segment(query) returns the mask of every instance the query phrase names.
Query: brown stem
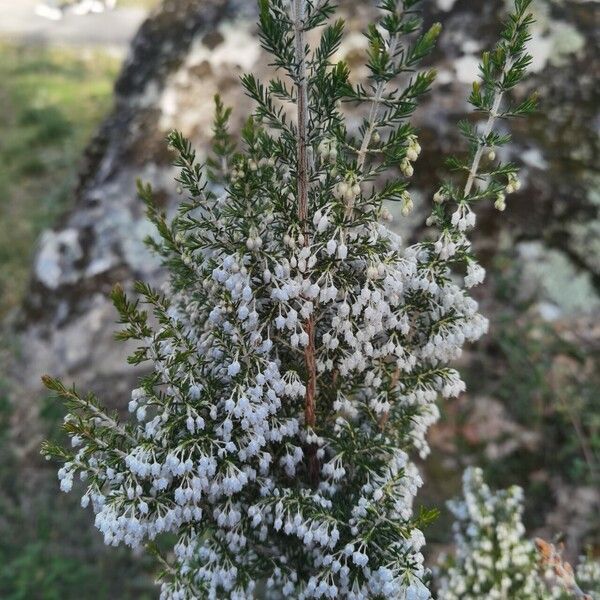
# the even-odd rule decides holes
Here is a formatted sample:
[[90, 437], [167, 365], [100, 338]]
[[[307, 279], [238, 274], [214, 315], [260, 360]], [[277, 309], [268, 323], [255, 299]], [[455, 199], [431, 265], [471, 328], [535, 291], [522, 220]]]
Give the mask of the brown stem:
[[305, 401], [305, 422], [307, 426], [314, 427], [316, 422], [316, 417], [315, 413], [316, 405], [315, 401], [316, 391], [316, 370], [315, 349], [314, 320], [310, 317], [305, 324], [305, 331], [308, 335], [309, 340], [304, 353], [308, 376], [307, 381]]
[[[297, 77], [296, 81], [297, 97], [298, 137], [297, 143], [298, 179], [298, 217], [302, 227], [306, 229], [308, 214], [308, 121], [308, 95], [306, 69], [304, 21], [305, 9], [305, 0], [295, 0], [294, 5], [295, 54], [297, 66]], [[305, 244], [309, 244], [308, 238], [305, 234]]]
[[[308, 226], [309, 159], [308, 154], [308, 95], [305, 47], [306, 46], [304, 24], [306, 8], [306, 0], [295, 0], [293, 5], [295, 41], [295, 55], [297, 66], [296, 84], [297, 92], [297, 113], [298, 129], [297, 152], [297, 183], [298, 203], [297, 212], [299, 221], [304, 233], [304, 242], [306, 246], [310, 245]], [[308, 342], [305, 349], [304, 356], [307, 373], [305, 403], [305, 424], [307, 428], [314, 429], [316, 422], [316, 396], [317, 382], [315, 338], [315, 325], [313, 317], [309, 317], [304, 325], [304, 331], [308, 337]], [[309, 478], [315, 484], [318, 480], [320, 468], [318, 462], [316, 445], [312, 444], [307, 449]]]
[[[392, 375], [390, 385], [390, 390], [394, 391], [399, 379], [400, 373], [400, 368], [397, 367]], [[389, 410], [382, 414], [379, 421], [379, 425], [382, 432], [384, 431], [388, 421], [389, 417]]]

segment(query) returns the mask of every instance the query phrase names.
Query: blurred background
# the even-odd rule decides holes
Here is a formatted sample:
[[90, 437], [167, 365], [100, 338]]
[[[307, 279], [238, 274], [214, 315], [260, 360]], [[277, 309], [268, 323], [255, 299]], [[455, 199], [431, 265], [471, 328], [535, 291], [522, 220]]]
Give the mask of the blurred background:
[[[159, 596], [152, 585], [153, 560], [103, 546], [90, 513], [79, 508], [77, 496], [59, 493], [54, 465], [42, 462], [38, 449], [43, 438], [61, 439], [62, 407], [41, 390], [40, 376], [47, 372], [95, 392], [110, 406], [123, 411], [139, 372], [126, 364], [127, 348], [112, 340], [116, 317], [107, 296], [116, 281], [128, 287], [135, 278], [159, 283], [165, 275], [140, 241], [150, 230], [134, 191], [137, 176], [153, 183], [159, 200], [167, 209], [178, 202], [164, 136], [174, 127], [182, 130], [202, 153], [210, 136], [213, 94], [219, 91], [234, 109], [237, 129], [251, 109], [237, 82], [243, 71], [267, 74], [254, 32], [254, 1], [247, 0], [130, 0], [40, 4], [35, 0], [0, 0], [0, 487], [0, 599], [141, 599]], [[538, 88], [542, 104], [535, 118], [513, 124], [514, 141], [504, 156], [522, 165], [523, 188], [509, 199], [506, 214], [484, 208], [473, 240], [488, 272], [487, 283], [475, 292], [492, 324], [489, 335], [465, 353], [460, 364], [469, 389], [459, 400], [444, 404], [442, 421], [431, 431], [432, 454], [422, 465], [426, 480], [420, 502], [441, 507], [441, 516], [428, 532], [430, 558], [449, 544], [451, 519], [443, 504], [458, 492], [463, 468], [473, 463], [483, 467], [492, 486], [522, 485], [526, 492], [528, 533], [564, 540], [568, 558], [587, 549], [600, 553], [600, 3], [596, 0], [535, 0], [536, 24], [531, 48], [534, 54], [533, 73], [519, 94]], [[418, 237], [447, 152], [461, 143], [455, 125], [469, 111], [465, 100], [481, 51], [495, 41], [506, 4], [504, 0], [426, 0], [426, 22], [441, 21], [445, 29], [431, 63], [438, 67], [438, 81], [415, 118], [424, 151], [415, 168], [416, 212], [409, 220], [398, 217], [394, 223], [408, 239]], [[340, 53], [363, 77], [364, 38], [359, 34], [375, 4], [340, 1], [349, 29]]]

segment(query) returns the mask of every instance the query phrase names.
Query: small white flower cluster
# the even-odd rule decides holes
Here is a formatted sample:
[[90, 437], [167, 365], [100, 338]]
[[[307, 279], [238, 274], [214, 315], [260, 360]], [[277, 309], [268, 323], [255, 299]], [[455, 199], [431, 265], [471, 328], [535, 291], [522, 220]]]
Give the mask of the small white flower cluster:
[[452, 214], [451, 221], [452, 225], [457, 228], [459, 232], [464, 232], [473, 228], [476, 222], [476, 216], [474, 212], [467, 203], [462, 202], [458, 204], [456, 211]]
[[[448, 261], [456, 257], [458, 253], [467, 254], [465, 259], [467, 273], [464, 279], [465, 287], [472, 288], [482, 283], [485, 278], [485, 269], [477, 263], [475, 259], [469, 256], [471, 245], [464, 232], [473, 228], [476, 222], [476, 215], [466, 203], [459, 203], [456, 210], [452, 213], [451, 218], [452, 229], [445, 229], [440, 233], [440, 237], [433, 243], [433, 249], [442, 261]], [[434, 197], [434, 202], [445, 202], [442, 189]], [[430, 225], [435, 224], [430, 216]]]
[[515, 487], [493, 493], [483, 480], [482, 470], [470, 467], [463, 475], [463, 499], [450, 503], [450, 508], [456, 519], [454, 526], [455, 546], [455, 556], [442, 564], [438, 600], [506, 600], [516, 598], [520, 600], [543, 600], [549, 598], [547, 590], [538, 572], [536, 553], [533, 543], [525, 538], [525, 531], [522, 523], [523, 495], [521, 488]]
[[579, 562], [577, 566], [575, 575], [578, 585], [590, 596], [592, 600], [600, 600], [600, 561], [596, 560], [590, 555], [585, 555], [580, 557]]
[[416, 135], [411, 135], [407, 137], [408, 144], [406, 150], [406, 155], [400, 164], [400, 170], [405, 177], [412, 177], [414, 173], [414, 169], [412, 165], [418, 158], [421, 152], [421, 148]]
[[335, 140], [331, 139], [324, 139], [319, 143], [317, 150], [318, 154], [322, 161], [335, 163], [338, 155], [337, 146]]
[[508, 176], [508, 181], [505, 187], [504, 191], [500, 191], [496, 196], [494, 205], [496, 209], [502, 212], [506, 209], [506, 194], [511, 194], [517, 192], [521, 187], [521, 182], [516, 174], [510, 173]]
[[414, 203], [410, 194], [406, 189], [401, 195], [401, 214], [406, 217], [413, 211], [414, 207]]
[[362, 192], [362, 188], [360, 183], [354, 175], [350, 174], [338, 182], [333, 188], [332, 193], [335, 199], [344, 201], [347, 210], [351, 210], [354, 206], [355, 202]]
[[463, 478], [463, 499], [451, 502], [449, 506], [456, 519], [454, 525], [455, 555], [442, 560], [438, 569], [439, 581], [438, 600], [479, 600], [483, 598], [497, 600], [569, 600], [575, 596], [592, 600], [600, 597], [600, 564], [589, 557], [582, 557], [575, 571], [558, 556], [554, 556], [554, 546], [538, 539], [535, 544], [526, 537], [522, 521], [523, 503], [523, 491], [517, 486], [493, 493], [485, 483], [481, 469], [470, 468], [465, 471]]
[[467, 274], [464, 279], [465, 285], [468, 289], [477, 285], [478, 285], [484, 281], [485, 277], [485, 269], [474, 261], [469, 261], [467, 267]]

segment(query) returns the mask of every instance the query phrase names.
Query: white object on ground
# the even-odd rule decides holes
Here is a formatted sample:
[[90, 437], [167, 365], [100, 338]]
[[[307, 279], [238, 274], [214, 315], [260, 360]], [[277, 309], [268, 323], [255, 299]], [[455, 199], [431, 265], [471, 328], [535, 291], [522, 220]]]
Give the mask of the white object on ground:
[[38, 4], [35, 9], [36, 15], [52, 20], [57, 21], [61, 20], [63, 17], [63, 13], [61, 9], [55, 6], [51, 6], [45, 3], [43, 4]]
[[115, 8], [116, 4], [116, 0], [82, 0], [73, 6], [71, 10], [73, 14], [82, 16], [87, 14], [94, 13], [98, 14], [103, 12], [108, 9], [111, 10]]

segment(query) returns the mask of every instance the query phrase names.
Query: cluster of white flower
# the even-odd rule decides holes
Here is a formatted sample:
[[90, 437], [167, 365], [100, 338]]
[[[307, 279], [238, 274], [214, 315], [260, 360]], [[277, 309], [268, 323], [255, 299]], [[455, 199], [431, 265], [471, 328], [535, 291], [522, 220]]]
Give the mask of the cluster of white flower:
[[590, 596], [592, 600], [600, 600], [600, 562], [592, 557], [591, 555], [586, 555], [580, 557], [576, 570], [576, 579], [580, 587]]
[[467, 274], [464, 279], [465, 285], [468, 289], [477, 285], [478, 285], [484, 281], [485, 275], [485, 269], [474, 261], [469, 261], [467, 268]]
[[[422, 534], [415, 529], [407, 540], [399, 533], [412, 519], [412, 502], [422, 481], [413, 463], [390, 442], [396, 428], [382, 424], [411, 419], [407, 438], [423, 456], [429, 452], [424, 435], [438, 416], [436, 396], [454, 397], [465, 388], [457, 372], [442, 365], [457, 357], [464, 342], [480, 337], [487, 325], [473, 300], [430, 263], [430, 252], [423, 246], [403, 247], [401, 239], [376, 221], [379, 211], [354, 183], [341, 190], [338, 183], [329, 201], [314, 212], [310, 245], [278, 242], [279, 231], [288, 229], [288, 214], [268, 205], [271, 227], [261, 229], [262, 244], [249, 247], [245, 233], [236, 234], [237, 253], [229, 251], [231, 241], [223, 232], [236, 230], [228, 199], [220, 198], [199, 218], [207, 243], [200, 252], [188, 253], [186, 232], [179, 231], [181, 261], [197, 275], [180, 290], [168, 289], [159, 331], [144, 338], [143, 347], [155, 365], [155, 375], [133, 392], [129, 407], [140, 423], [128, 435], [122, 454], [82, 445], [75, 460], [79, 469], [94, 471], [94, 482], [87, 493], [97, 514], [96, 523], [107, 543], [137, 546], [165, 531], [183, 532], [177, 551], [180, 579], [192, 571], [209, 598], [251, 598], [252, 590], [238, 575], [255, 562], [258, 545], [278, 566], [271, 578], [271, 588], [279, 593], [293, 585], [298, 598], [367, 598], [382, 594], [423, 596]], [[303, 426], [305, 385], [298, 355], [310, 343], [302, 322], [317, 316], [317, 369], [323, 385], [319, 408], [337, 413], [333, 425], [319, 424], [311, 438]], [[316, 491], [292, 485], [292, 480], [305, 470], [306, 447], [314, 443], [321, 477]], [[381, 551], [367, 541], [375, 523], [396, 530], [382, 560]], [[299, 546], [285, 541], [291, 537], [301, 540], [310, 577], [306, 578], [292, 566]], [[247, 216], [257, 231], [269, 198], [256, 199], [256, 215]], [[163, 598], [186, 598], [178, 581], [163, 586]], [[358, 463], [363, 444], [379, 466], [362, 469]], [[76, 463], [62, 468], [62, 489], [69, 489]], [[193, 534], [214, 527], [218, 548]], [[361, 213], [363, 222], [349, 222], [346, 213], [351, 192], [354, 210]], [[348, 511], [342, 514], [330, 499], [344, 493]], [[252, 175], [272, 180], [281, 177], [276, 167]], [[329, 399], [325, 382], [337, 379], [335, 394]], [[235, 571], [222, 553], [235, 554]], [[380, 248], [377, 255], [364, 253], [364, 247]]]
[[468, 204], [460, 202], [456, 210], [452, 215], [451, 221], [453, 226], [455, 226], [460, 232], [464, 232], [474, 227], [476, 222], [476, 217], [475, 213]]
[[516, 174], [510, 173], [508, 176], [508, 181], [503, 191], [497, 193], [494, 205], [496, 209], [502, 212], [506, 209], [506, 194], [511, 194], [517, 192], [521, 187], [521, 182]]
[[454, 516], [455, 555], [441, 560], [438, 570], [439, 580], [439, 600], [479, 600], [483, 598], [497, 600], [570, 600], [575, 597], [593, 600], [600, 597], [600, 563], [589, 556], [582, 556], [575, 571], [564, 561], [553, 545], [538, 539], [534, 542], [527, 539], [522, 521], [523, 503], [523, 491], [517, 486], [493, 493], [485, 483], [481, 469], [470, 468], [465, 471], [463, 478], [463, 499], [451, 502], [450, 508]]
[[337, 145], [335, 140], [331, 139], [323, 139], [318, 146], [317, 151], [322, 161], [327, 162], [335, 162], [338, 156]]
[[[355, 175], [349, 174], [334, 185], [332, 192], [334, 198], [338, 200], [344, 201], [346, 210], [351, 212], [352, 209], [356, 200], [360, 195], [362, 190], [361, 185]], [[323, 230], [327, 227], [322, 227], [321, 230]]]
[[470, 468], [463, 474], [463, 499], [450, 503], [450, 508], [456, 519], [454, 526], [456, 554], [442, 566], [438, 598], [442, 600], [506, 600], [516, 598], [520, 600], [543, 600], [549, 598], [548, 592], [538, 572], [536, 551], [533, 543], [525, 538], [525, 530], [522, 523], [523, 495], [521, 488], [515, 487], [493, 493], [485, 483], [480, 469]]
[[[257, 545], [277, 562], [269, 584], [274, 591], [295, 590], [298, 598], [368, 598], [381, 594], [423, 598], [422, 534], [414, 528], [408, 540], [398, 533], [412, 519], [412, 503], [422, 480], [408, 456], [390, 444], [395, 428], [383, 425], [411, 419], [406, 439], [423, 456], [427, 455], [426, 431], [439, 415], [435, 399], [456, 396], [465, 388], [457, 372], [443, 365], [460, 355], [462, 344], [483, 334], [487, 326], [474, 301], [446, 277], [446, 271], [430, 266], [431, 252], [424, 246], [403, 247], [402, 239], [377, 222], [379, 208], [363, 197], [358, 182], [334, 183], [332, 197], [313, 214], [310, 246], [290, 233], [281, 245], [278, 231], [288, 230], [288, 213], [269, 204], [269, 198], [256, 198], [251, 237], [241, 231], [228, 238], [223, 232], [236, 230], [230, 198], [217, 198], [199, 219], [207, 244], [193, 255], [187, 249], [188, 233], [178, 231], [180, 261], [197, 276], [180, 289], [167, 289], [160, 329], [142, 341], [156, 374], [132, 393], [129, 408], [140, 424], [125, 436], [128, 449], [116, 454], [81, 443], [76, 460], [61, 469], [62, 489], [70, 489], [75, 467], [94, 472], [94, 481], [87, 493], [97, 514], [96, 523], [107, 543], [137, 546], [163, 532], [183, 532], [177, 547], [180, 579], [192, 572], [208, 597], [252, 598], [252, 589], [237, 576], [256, 561]], [[336, 412], [334, 425], [318, 425], [313, 436], [302, 427], [305, 389], [299, 355], [310, 342], [303, 321], [318, 317], [316, 364], [323, 387], [319, 408]], [[314, 443], [321, 477], [316, 490], [292, 486], [292, 480], [305, 470], [306, 447]], [[386, 559], [368, 540], [374, 523], [397, 531], [385, 551]], [[301, 540], [311, 576], [307, 579], [292, 566], [299, 546], [285, 541], [291, 537]], [[179, 581], [163, 585], [163, 598], [186, 598]], [[281, 177], [275, 167], [252, 174], [269, 182]], [[362, 447], [370, 447], [368, 470], [356, 464]], [[219, 543], [201, 542], [198, 532], [210, 527]], [[331, 500], [340, 494], [346, 495], [347, 513], [341, 513]], [[358, 223], [347, 220], [348, 202], [362, 216]], [[335, 394], [328, 399], [325, 382], [337, 379]], [[235, 570], [222, 553], [235, 554]], [[260, 225], [265, 213], [271, 215], [268, 228]], [[259, 229], [262, 243], [249, 245]], [[379, 248], [377, 254], [363, 252], [366, 247]], [[467, 275], [476, 283], [478, 272]], [[230, 252], [232, 240], [239, 250]]]

